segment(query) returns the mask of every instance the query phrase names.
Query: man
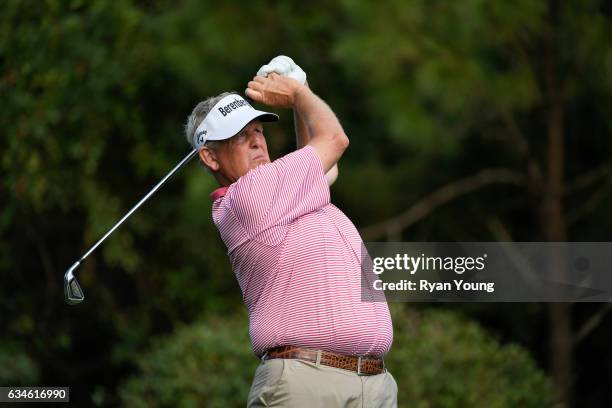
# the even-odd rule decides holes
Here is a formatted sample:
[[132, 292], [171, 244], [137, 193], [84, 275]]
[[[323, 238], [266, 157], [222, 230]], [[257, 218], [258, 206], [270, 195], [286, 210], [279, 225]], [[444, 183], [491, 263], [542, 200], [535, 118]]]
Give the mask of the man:
[[258, 76], [249, 82], [245, 93], [252, 100], [269, 106], [293, 109], [299, 149], [271, 163], [261, 123], [278, 120], [277, 115], [256, 110], [238, 94], [225, 93], [200, 103], [188, 119], [186, 137], [198, 151], [201, 160], [221, 186], [211, 194], [213, 219], [225, 244], [248, 310], [250, 334], [253, 350], [260, 360], [248, 398], [248, 406], [303, 407], [397, 407], [397, 385], [381, 359], [392, 343], [392, 329], [389, 311], [386, 302], [363, 302], [360, 263], [362, 241], [352, 222], [331, 203], [329, 186], [337, 174], [336, 165], [349, 143], [341, 125], [330, 108], [307, 87], [304, 72], [287, 57], [277, 57], [261, 69]]

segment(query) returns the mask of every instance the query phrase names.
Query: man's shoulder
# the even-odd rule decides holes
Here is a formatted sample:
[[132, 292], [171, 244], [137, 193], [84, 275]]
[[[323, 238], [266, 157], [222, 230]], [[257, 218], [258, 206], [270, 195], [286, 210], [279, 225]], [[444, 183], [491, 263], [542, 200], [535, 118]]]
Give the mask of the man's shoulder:
[[261, 165], [251, 170], [243, 176], [241, 178], [257, 172], [263, 172], [268, 169], [273, 168], [277, 169], [286, 167], [288, 164], [297, 163], [307, 163], [311, 160], [317, 158], [316, 154], [313, 147], [308, 145], [288, 153], [280, 157], [269, 163]]
[[255, 234], [275, 225], [286, 224], [298, 217], [321, 207], [329, 202], [329, 190], [322, 170], [322, 166], [312, 147], [306, 147], [290, 153], [270, 163], [263, 164], [251, 170], [233, 183], [225, 190], [216, 194], [217, 198], [213, 205], [213, 217], [217, 225], [234, 220], [242, 224], [245, 229]]
[[267, 187], [271, 187], [280, 177], [284, 177], [285, 173], [290, 176], [293, 175], [298, 176], [297, 172], [293, 171], [300, 167], [308, 167], [312, 160], [318, 160], [316, 154], [311, 146], [306, 146], [278, 158], [270, 163], [262, 164], [250, 170], [229, 186], [224, 194], [230, 198], [240, 194], [258, 192], [265, 192]]

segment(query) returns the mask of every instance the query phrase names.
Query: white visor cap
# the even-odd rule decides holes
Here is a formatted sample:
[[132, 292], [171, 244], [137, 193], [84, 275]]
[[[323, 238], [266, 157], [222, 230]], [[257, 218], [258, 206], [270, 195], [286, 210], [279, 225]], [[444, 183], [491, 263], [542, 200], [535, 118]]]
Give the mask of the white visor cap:
[[237, 94], [231, 94], [220, 100], [211, 110], [197, 128], [193, 138], [195, 148], [200, 149], [208, 140], [224, 140], [230, 138], [235, 135], [254, 119], [258, 119], [264, 122], [273, 122], [279, 119], [278, 115], [272, 113], [256, 110], [241, 96]]

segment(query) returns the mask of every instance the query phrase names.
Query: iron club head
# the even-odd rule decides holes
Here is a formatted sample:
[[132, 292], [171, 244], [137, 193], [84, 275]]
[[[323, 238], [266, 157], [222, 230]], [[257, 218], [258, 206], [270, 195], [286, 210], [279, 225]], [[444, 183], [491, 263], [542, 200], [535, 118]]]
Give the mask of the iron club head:
[[72, 272], [80, 265], [80, 261], [78, 261], [70, 267], [64, 276], [64, 286], [65, 300], [67, 304], [72, 305], [81, 303], [84, 299], [84, 295], [82, 290], [76, 278]]

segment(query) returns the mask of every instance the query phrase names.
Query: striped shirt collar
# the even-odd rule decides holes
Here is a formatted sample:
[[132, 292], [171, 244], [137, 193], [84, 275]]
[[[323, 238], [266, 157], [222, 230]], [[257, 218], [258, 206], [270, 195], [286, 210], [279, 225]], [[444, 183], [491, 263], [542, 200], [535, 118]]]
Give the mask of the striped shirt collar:
[[222, 197], [225, 196], [226, 192], [228, 188], [227, 186], [223, 187], [220, 187], [214, 190], [210, 195], [211, 198], [213, 202]]

